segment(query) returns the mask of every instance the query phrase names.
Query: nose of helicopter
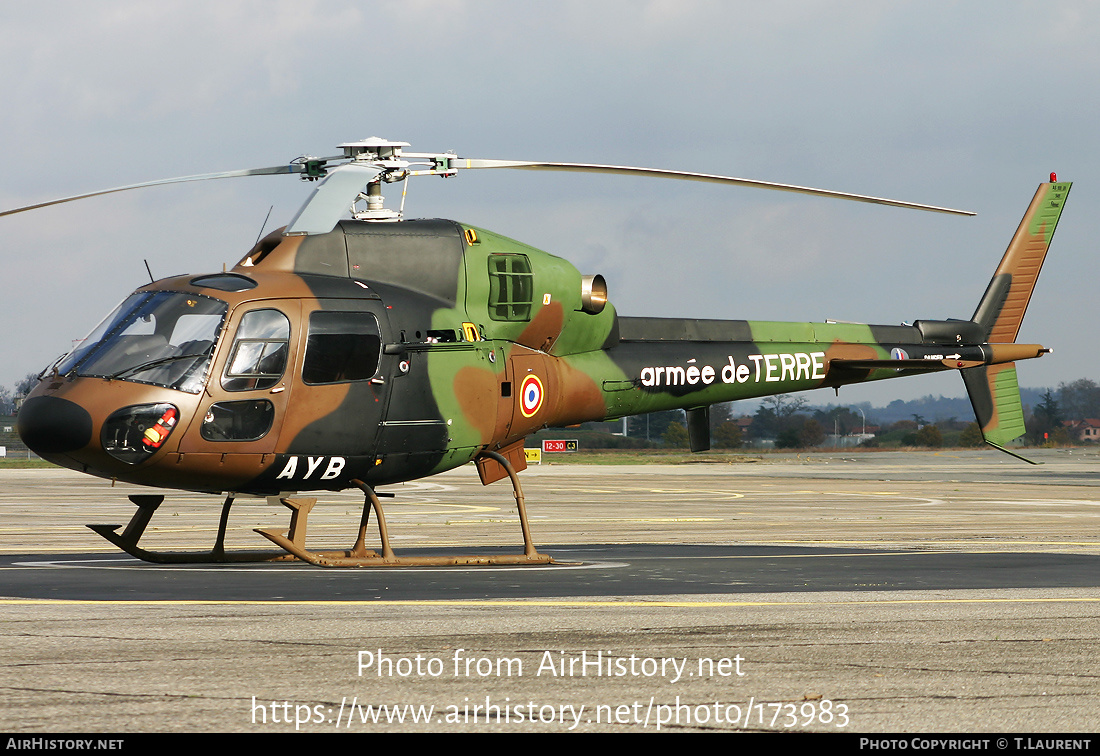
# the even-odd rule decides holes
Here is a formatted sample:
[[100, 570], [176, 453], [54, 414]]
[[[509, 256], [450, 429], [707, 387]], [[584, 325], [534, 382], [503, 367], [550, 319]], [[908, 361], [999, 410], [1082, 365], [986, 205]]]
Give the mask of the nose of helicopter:
[[54, 396], [36, 396], [25, 401], [19, 412], [17, 420], [17, 432], [25, 444], [34, 452], [43, 456], [74, 451], [85, 447], [92, 440], [92, 419], [88, 411], [74, 402]]

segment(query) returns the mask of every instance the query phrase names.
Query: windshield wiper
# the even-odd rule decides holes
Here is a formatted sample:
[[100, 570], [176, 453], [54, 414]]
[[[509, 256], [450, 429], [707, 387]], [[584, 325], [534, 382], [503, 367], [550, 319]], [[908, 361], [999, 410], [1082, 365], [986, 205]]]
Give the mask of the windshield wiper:
[[108, 380], [119, 378], [129, 374], [146, 370], [161, 365], [185, 359], [191, 359], [200, 358], [208, 356], [209, 352], [204, 353], [192, 354], [184, 354], [155, 359], [138, 365], [125, 368], [111, 375], [107, 376]]

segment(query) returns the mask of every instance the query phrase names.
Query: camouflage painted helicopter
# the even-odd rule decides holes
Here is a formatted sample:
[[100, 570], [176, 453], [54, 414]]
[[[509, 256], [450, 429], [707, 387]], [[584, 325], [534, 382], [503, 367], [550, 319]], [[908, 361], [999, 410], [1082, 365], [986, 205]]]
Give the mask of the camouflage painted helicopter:
[[[143, 550], [137, 543], [163, 495], [132, 495], [138, 510], [121, 534], [116, 526], [89, 526], [130, 554], [151, 561], [227, 561], [274, 558], [276, 553], [225, 552], [224, 539], [229, 510], [237, 494], [277, 496], [293, 511], [289, 533], [260, 531], [288, 554], [315, 564], [353, 566], [437, 563], [535, 563], [551, 561], [532, 546], [518, 472], [525, 468], [524, 438], [539, 429], [677, 408], [686, 409], [692, 451], [709, 449], [708, 407], [714, 403], [954, 369], [961, 372], [986, 442], [999, 448], [1025, 431], [1014, 362], [1048, 353], [1041, 345], [1016, 344], [1017, 332], [1071, 184], [1052, 179], [1038, 190], [974, 314], [969, 320], [921, 320], [898, 326], [619, 317], [608, 300], [602, 276], [584, 275], [564, 260], [477, 227], [445, 220], [408, 220], [383, 205], [381, 185], [420, 175], [452, 176], [465, 169], [494, 168], [612, 173], [752, 186], [942, 212], [969, 214], [947, 208], [729, 177], [619, 166], [464, 159], [452, 154], [403, 152], [407, 144], [373, 138], [343, 145], [340, 157], [297, 159], [288, 165], [164, 180], [85, 194], [0, 213], [4, 215], [105, 193], [177, 181], [289, 173], [320, 182], [308, 201], [286, 227], [264, 237], [228, 272], [166, 278], [139, 288], [67, 355], [45, 370], [19, 412], [17, 431], [31, 449], [57, 464], [101, 477], [156, 487], [226, 493], [216, 544], [210, 552], [173, 554]], [[483, 484], [511, 477], [524, 536], [524, 555], [401, 559], [392, 554], [376, 487], [426, 477], [474, 461]], [[355, 545], [343, 552], [312, 552], [305, 547], [306, 518], [316, 499], [290, 497], [299, 491], [361, 489], [366, 499]], [[369, 510], [376, 511], [382, 553], [365, 549]]]

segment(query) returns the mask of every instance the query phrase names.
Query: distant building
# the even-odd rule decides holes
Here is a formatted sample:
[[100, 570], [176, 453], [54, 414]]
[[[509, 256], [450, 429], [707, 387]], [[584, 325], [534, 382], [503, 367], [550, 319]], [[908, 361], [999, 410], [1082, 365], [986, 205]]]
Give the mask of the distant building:
[[1069, 421], [1064, 424], [1066, 429], [1069, 434], [1078, 440], [1084, 442], [1100, 442], [1100, 419], [1092, 418], [1076, 421]]

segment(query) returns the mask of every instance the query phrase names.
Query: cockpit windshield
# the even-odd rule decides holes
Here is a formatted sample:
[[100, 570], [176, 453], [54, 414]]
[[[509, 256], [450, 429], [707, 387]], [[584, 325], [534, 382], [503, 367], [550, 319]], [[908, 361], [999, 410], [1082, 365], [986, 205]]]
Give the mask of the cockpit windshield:
[[129, 297], [59, 364], [58, 373], [126, 380], [158, 385], [191, 393], [200, 393], [228, 307], [225, 302], [201, 295], [159, 291], [135, 293]]

